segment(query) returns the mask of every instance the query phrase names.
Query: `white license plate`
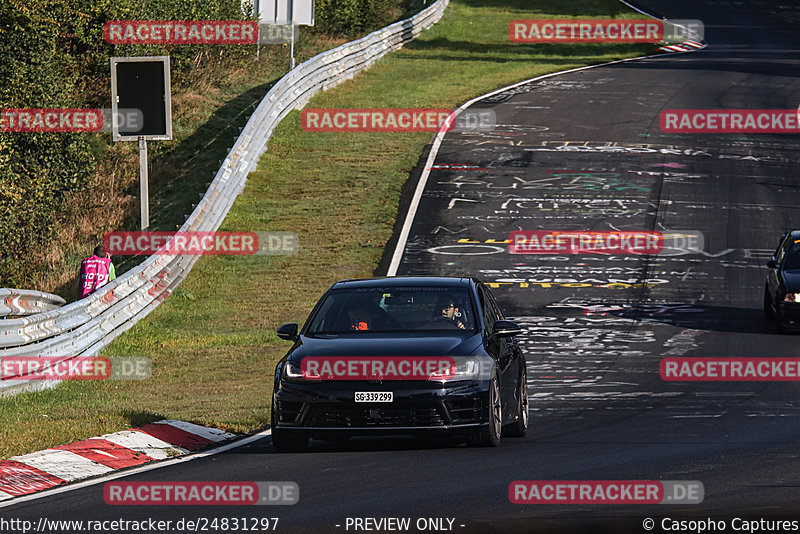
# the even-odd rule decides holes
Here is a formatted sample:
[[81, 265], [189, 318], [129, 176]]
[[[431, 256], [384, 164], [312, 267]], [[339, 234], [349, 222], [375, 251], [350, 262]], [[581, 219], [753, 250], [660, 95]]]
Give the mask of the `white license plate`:
[[366, 402], [389, 403], [393, 402], [393, 392], [355, 392], [355, 402]]

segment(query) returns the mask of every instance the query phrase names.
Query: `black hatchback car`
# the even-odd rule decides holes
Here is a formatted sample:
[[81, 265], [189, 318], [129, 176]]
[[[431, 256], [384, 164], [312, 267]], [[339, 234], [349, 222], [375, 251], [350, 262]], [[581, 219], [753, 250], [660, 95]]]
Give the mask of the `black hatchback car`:
[[528, 426], [528, 401], [525, 359], [514, 337], [523, 332], [518, 325], [505, 319], [489, 289], [475, 278], [423, 277], [395, 277], [363, 280], [343, 280], [334, 284], [321, 298], [300, 331], [296, 322], [278, 328], [278, 336], [295, 344], [276, 365], [272, 406], [272, 436], [274, 448], [281, 452], [306, 450], [309, 439], [340, 439], [355, 435], [401, 434], [423, 436], [442, 433], [464, 437], [470, 445], [498, 446], [501, 436], [524, 437]]
[[769, 270], [764, 291], [764, 313], [767, 320], [774, 321], [777, 331], [781, 332], [788, 326], [800, 326], [800, 230], [794, 230], [783, 235], [773, 257], [767, 264]]

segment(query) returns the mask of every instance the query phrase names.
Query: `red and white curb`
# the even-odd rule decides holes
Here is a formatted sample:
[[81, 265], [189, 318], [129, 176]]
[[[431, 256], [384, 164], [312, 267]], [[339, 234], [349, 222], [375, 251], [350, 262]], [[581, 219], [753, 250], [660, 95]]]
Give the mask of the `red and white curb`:
[[687, 52], [702, 49], [708, 45], [692, 40], [688, 40], [683, 43], [674, 45], [670, 45], [658, 48], [662, 51], [675, 52]]
[[73, 481], [106, 474], [124, 468], [142, 465], [153, 461], [180, 456], [205, 449], [211, 446], [238, 437], [233, 434], [216, 429], [175, 420], [162, 420], [133, 429], [122, 431], [0, 461], [0, 501], [29, 494]]

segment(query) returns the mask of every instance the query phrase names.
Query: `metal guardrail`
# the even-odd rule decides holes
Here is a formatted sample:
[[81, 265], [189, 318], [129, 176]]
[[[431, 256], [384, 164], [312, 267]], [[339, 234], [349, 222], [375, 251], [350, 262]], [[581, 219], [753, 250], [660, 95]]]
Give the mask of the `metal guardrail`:
[[61, 296], [32, 290], [27, 290], [4, 288], [0, 288], [0, 317], [13, 316], [25, 316], [55, 309], [67, 303]]
[[[243, 189], [248, 175], [256, 166], [274, 129], [286, 115], [295, 109], [302, 109], [315, 94], [349, 79], [387, 53], [399, 48], [436, 23], [442, 16], [450, 0], [437, 0], [434, 4], [408, 19], [400, 21], [357, 40], [320, 54], [296, 67], [277, 82], [260, 103], [225, 159], [206, 193], [179, 231], [214, 231], [220, 226], [237, 196]], [[97, 354], [101, 349], [144, 317], [169, 295], [189, 273], [199, 256], [154, 255], [88, 297], [57, 309], [15, 319], [0, 320], [0, 356], [89, 356]], [[27, 390], [41, 389], [52, 386], [51, 382], [10, 381], [0, 383], [0, 396]]]

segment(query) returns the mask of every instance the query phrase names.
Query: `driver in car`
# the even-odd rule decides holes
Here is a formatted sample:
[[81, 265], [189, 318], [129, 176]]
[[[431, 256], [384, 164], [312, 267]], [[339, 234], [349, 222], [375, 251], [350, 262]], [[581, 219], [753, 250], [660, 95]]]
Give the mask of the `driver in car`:
[[455, 301], [455, 300], [449, 297], [440, 297], [437, 301], [433, 314], [435, 318], [435, 322], [447, 324], [448, 321], [453, 326], [460, 329], [464, 329], [466, 328], [464, 324], [460, 319], [461, 315], [460, 310]]

